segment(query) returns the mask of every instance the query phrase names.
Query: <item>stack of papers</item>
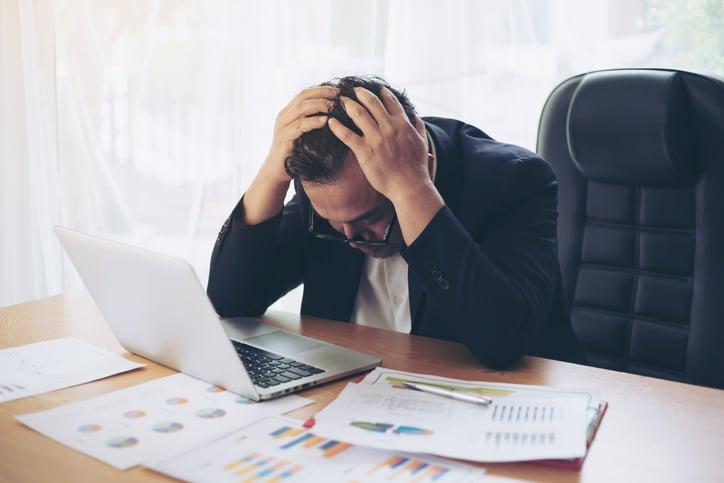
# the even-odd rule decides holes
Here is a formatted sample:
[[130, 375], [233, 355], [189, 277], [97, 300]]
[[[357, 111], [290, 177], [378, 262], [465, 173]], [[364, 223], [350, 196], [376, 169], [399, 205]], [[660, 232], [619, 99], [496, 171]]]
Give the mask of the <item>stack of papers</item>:
[[[596, 391], [456, 380], [377, 367], [359, 383], [348, 384], [335, 400], [316, 415], [316, 423], [311, 429], [280, 415], [314, 402], [294, 395], [258, 403], [180, 373], [90, 399], [15, 417], [27, 426], [59, 442], [122, 470], [143, 464], [165, 474], [191, 481], [333, 481], [337, 482], [396, 481], [480, 481], [484, 471], [471, 466], [438, 458], [445, 457], [482, 462], [499, 462], [581, 458], [600, 418], [601, 398]], [[143, 366], [71, 337], [0, 350], [0, 402], [86, 382]], [[461, 401], [411, 389], [404, 383], [415, 383], [485, 396], [493, 400], [488, 406]]]
[[0, 350], [0, 403], [76, 385], [107, 377], [116, 374], [143, 367], [143, 364], [132, 362], [120, 356], [100, 349], [74, 337], [64, 337], [58, 339], [30, 344], [12, 348]]
[[303, 428], [299, 421], [287, 418], [275, 417], [257, 422], [191, 451], [148, 465], [155, 470], [186, 481], [203, 482], [236, 482], [240, 481], [267, 482], [391, 482], [478, 482], [484, 475], [483, 470], [467, 465], [429, 456], [415, 455], [366, 448], [319, 436], [315, 432]]
[[[358, 384], [349, 384], [336, 399], [316, 416], [315, 432], [319, 435], [373, 448], [431, 454], [482, 462], [495, 462], [577, 458], [585, 455], [590, 416], [589, 409], [597, 405], [598, 396], [587, 391], [555, 389], [531, 386], [462, 381], [378, 368]], [[415, 382], [484, 395], [494, 400], [489, 406], [478, 405], [408, 389], [403, 382]]]

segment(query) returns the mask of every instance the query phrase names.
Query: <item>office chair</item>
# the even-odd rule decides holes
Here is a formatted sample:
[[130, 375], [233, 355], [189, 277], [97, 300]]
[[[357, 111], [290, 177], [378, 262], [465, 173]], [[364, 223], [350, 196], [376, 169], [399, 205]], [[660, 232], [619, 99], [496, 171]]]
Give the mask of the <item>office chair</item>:
[[559, 179], [559, 251], [563, 282], [573, 327], [591, 365], [696, 384], [724, 387], [724, 80], [683, 71], [658, 69], [626, 69], [592, 72], [569, 78], [554, 89], [543, 108], [538, 133], [538, 152], [551, 163]]

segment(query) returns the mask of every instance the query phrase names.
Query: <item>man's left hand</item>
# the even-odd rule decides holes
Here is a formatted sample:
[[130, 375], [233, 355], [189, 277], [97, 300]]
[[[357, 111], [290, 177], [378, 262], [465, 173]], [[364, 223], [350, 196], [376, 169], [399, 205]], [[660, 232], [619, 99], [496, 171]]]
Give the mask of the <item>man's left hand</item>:
[[363, 172], [373, 188], [394, 203], [398, 199], [432, 186], [429, 170], [424, 122], [415, 115], [415, 127], [411, 124], [398, 100], [391, 91], [383, 87], [379, 98], [367, 89], [359, 87], [354, 89], [359, 103], [347, 97], [342, 97], [343, 106], [354, 123], [364, 134], [359, 136], [336, 119], [329, 118], [329, 128], [355, 155]]
[[354, 90], [360, 103], [344, 97], [342, 99], [346, 112], [363, 133], [360, 137], [336, 119], [330, 118], [328, 124], [333, 133], [352, 150], [365, 176], [373, 188], [392, 202], [396, 213], [404, 242], [410, 246], [424, 230], [435, 215], [445, 204], [430, 178], [428, 152], [425, 140], [425, 128], [421, 119], [415, 115], [415, 126], [410, 123], [401, 105], [392, 92], [383, 87], [380, 99], [369, 91], [359, 87]]

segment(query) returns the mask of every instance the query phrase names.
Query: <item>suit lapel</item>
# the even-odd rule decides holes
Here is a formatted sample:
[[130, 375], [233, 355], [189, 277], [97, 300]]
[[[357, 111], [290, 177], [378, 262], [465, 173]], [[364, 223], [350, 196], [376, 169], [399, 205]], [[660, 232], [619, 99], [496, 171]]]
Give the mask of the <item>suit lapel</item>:
[[423, 312], [422, 308], [425, 304], [425, 293], [417, 275], [408, 266], [408, 287], [410, 308], [411, 320], [411, 334], [418, 334]]

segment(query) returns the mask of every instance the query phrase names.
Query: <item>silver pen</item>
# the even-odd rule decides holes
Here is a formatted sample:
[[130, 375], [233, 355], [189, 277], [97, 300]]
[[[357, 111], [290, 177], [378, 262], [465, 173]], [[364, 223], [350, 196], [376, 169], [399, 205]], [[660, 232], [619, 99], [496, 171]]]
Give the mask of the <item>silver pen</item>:
[[457, 400], [478, 404], [486, 406], [491, 404], [493, 400], [487, 397], [481, 395], [473, 394], [466, 392], [451, 390], [421, 383], [403, 382], [406, 387], [417, 390], [450, 398]]

